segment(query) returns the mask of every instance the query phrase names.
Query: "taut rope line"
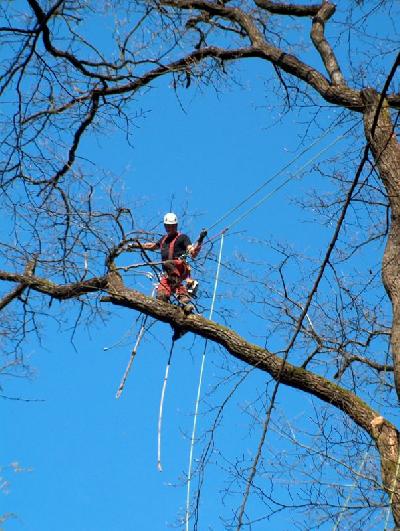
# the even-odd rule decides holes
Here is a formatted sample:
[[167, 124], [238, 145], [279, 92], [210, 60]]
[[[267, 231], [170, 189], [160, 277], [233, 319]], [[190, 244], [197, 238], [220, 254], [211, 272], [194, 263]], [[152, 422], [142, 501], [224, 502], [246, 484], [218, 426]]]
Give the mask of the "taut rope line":
[[[189, 529], [190, 503], [190, 497], [192, 473], [193, 457], [197, 424], [199, 405], [203, 378], [208, 340], [206, 340], [204, 347], [201, 364], [199, 378], [193, 423], [190, 447], [188, 471], [186, 505], [185, 520], [185, 525], [186, 531], [190, 530]], [[224, 239], [224, 232], [222, 232], [221, 236], [219, 253], [215, 279], [209, 318], [211, 320], [213, 315], [220, 272]]]

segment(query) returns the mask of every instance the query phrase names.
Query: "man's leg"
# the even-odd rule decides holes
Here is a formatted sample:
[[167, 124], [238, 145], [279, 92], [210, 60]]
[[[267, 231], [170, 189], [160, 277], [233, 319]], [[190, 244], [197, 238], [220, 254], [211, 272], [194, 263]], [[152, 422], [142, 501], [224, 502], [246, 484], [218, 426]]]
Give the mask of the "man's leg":
[[193, 312], [195, 308], [187, 291], [186, 287], [181, 284], [187, 277], [188, 272], [187, 267], [181, 260], [166, 260], [163, 264], [167, 279], [168, 285], [170, 291], [169, 295], [175, 294], [178, 300], [183, 306], [184, 311], [187, 313]]
[[156, 296], [157, 300], [160, 300], [164, 302], [169, 302], [171, 293], [171, 288], [169, 284], [168, 279], [164, 274], [161, 278], [157, 288]]
[[172, 260], [168, 260], [163, 263], [164, 271], [165, 269], [165, 274], [170, 291], [170, 295], [176, 291], [179, 286], [181, 281], [180, 276], [180, 272], [176, 266], [176, 261]]
[[186, 288], [184, 285], [180, 284], [176, 291], [176, 295], [179, 301], [183, 306], [185, 313], [191, 313], [195, 310], [195, 306], [192, 302], [191, 298], [188, 293]]

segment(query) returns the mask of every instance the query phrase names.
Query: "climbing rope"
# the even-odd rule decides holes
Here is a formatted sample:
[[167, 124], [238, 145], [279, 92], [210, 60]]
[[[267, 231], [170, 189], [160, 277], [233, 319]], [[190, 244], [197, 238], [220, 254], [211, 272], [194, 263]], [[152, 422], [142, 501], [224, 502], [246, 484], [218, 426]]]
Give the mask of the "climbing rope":
[[[332, 531], [336, 531], [339, 529], [339, 525], [344, 515], [347, 510], [351, 500], [354, 491], [357, 485], [356, 480], [355, 480], [352, 485], [349, 492], [344, 505], [343, 505], [336, 521], [332, 529]], [[363, 458], [358, 470], [357, 475], [359, 476], [361, 473], [365, 465], [367, 458], [369, 455], [369, 448], [364, 454]]]
[[[186, 510], [185, 515], [185, 523], [186, 531], [190, 530], [189, 529], [190, 503], [190, 497], [192, 473], [193, 458], [198, 415], [199, 405], [205, 364], [208, 341], [206, 338], [201, 363], [195, 408], [190, 446], [187, 482]], [[224, 241], [224, 231], [221, 235], [219, 254], [215, 278], [211, 305], [209, 315], [209, 319], [211, 320], [213, 315], [219, 278], [222, 259], [222, 253]]]
[[170, 369], [173, 350], [175, 342], [176, 341], [172, 340], [169, 356], [167, 363], [166, 368], [161, 394], [159, 411], [158, 426], [157, 452], [157, 467], [160, 472], [162, 471], [161, 456], [161, 433], [162, 429], [163, 407], [164, 401], [166, 388]]
[[[260, 207], [263, 203], [269, 199], [274, 195], [281, 189], [303, 172], [304, 169], [310, 165], [316, 160], [325, 152], [331, 148], [341, 140], [346, 137], [348, 133], [352, 128], [351, 128], [343, 134], [335, 138], [330, 144], [319, 151], [316, 155], [311, 158], [305, 163], [296, 171], [287, 178], [280, 184], [270, 192], [264, 196], [254, 205], [237, 218], [226, 227], [225, 231], [227, 231], [242, 221], [247, 217], [255, 210]], [[285, 170], [282, 170], [276, 174], [268, 181], [270, 182], [277, 176], [281, 174]]]
[[[283, 167], [265, 181], [257, 188], [237, 204], [220, 217], [215, 223], [210, 226], [207, 230], [210, 231], [218, 225], [245, 204], [267, 186], [283, 173], [306, 153], [311, 149], [317, 145], [338, 125], [334, 123], [319, 137], [312, 143], [304, 149]], [[347, 135], [351, 130], [355, 128], [355, 124], [344, 133], [344, 134], [334, 140], [330, 145], [323, 149], [315, 156], [302, 166], [301, 171], [310, 164], [324, 152], [331, 148], [336, 143]], [[270, 194], [268, 194], [265, 199], [258, 203], [242, 216], [245, 217], [266, 200], [269, 198]], [[228, 228], [241, 221], [242, 217], [240, 217], [231, 224]], [[287, 182], [300, 172], [298, 170], [292, 177], [287, 180]], [[286, 182], [284, 184], [279, 186], [279, 190]]]
[[[213, 296], [209, 319], [211, 319], [213, 312], [222, 256], [222, 250], [225, 233], [248, 216], [255, 210], [276, 193], [299, 175], [304, 169], [315, 161], [324, 153], [330, 149], [347, 135], [355, 126], [353, 126], [343, 134], [338, 136], [327, 146], [320, 150], [317, 154], [312, 157], [295, 172], [287, 178], [274, 189], [261, 198], [258, 202], [234, 220], [220, 233], [221, 237], [221, 241], [216, 275], [215, 279]], [[190, 501], [191, 482], [192, 476], [193, 457], [199, 405], [203, 378], [205, 361], [208, 341], [206, 340], [201, 363], [194, 417], [190, 448], [187, 485], [186, 509], [185, 514], [185, 530], [189, 531]], [[267, 180], [238, 204], [222, 216], [212, 225], [206, 230], [210, 231], [246, 203], [281, 174], [310, 149], [317, 144], [329, 133], [333, 126], [320, 137], [280, 170]]]

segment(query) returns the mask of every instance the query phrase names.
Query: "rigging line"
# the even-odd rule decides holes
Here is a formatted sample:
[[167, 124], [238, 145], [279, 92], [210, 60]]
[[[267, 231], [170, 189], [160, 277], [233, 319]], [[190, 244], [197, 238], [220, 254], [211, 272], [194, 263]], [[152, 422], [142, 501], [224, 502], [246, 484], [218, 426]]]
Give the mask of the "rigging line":
[[[212, 225], [206, 230], [210, 231], [214, 228], [242, 206], [247, 202], [266, 186], [285, 171], [300, 158], [311, 149], [322, 141], [324, 137], [328, 135], [336, 126], [336, 124], [331, 124], [333, 125], [329, 128], [319, 137], [312, 143], [304, 149], [290, 161], [286, 165], [265, 181], [255, 190], [247, 196], [240, 202], [229, 210], [222, 216]], [[352, 126], [345, 134], [346, 134], [356, 126]]]
[[[189, 457], [187, 487], [186, 506], [185, 519], [185, 527], [186, 531], [189, 531], [190, 503], [190, 497], [192, 473], [193, 458], [198, 415], [199, 406], [205, 363], [208, 340], [206, 339], [203, 352], [200, 370], [199, 377], [193, 422], [192, 434], [191, 436]], [[222, 253], [224, 241], [224, 232], [222, 232], [221, 236], [219, 253], [213, 292], [211, 305], [209, 315], [209, 320], [211, 320], [213, 316], [217, 290], [222, 260]]]
[[290, 176], [286, 179], [274, 189], [262, 198], [254, 205], [249, 209], [233, 221], [225, 230], [230, 229], [252, 213], [255, 210], [287, 184], [289, 182], [298, 176], [305, 168], [311, 164], [323, 154], [341, 140], [346, 137], [351, 128], [343, 134], [337, 137], [327, 146], [322, 149], [315, 155], [305, 163], [296, 171]]
[[161, 431], [162, 427], [163, 407], [165, 395], [166, 387], [167, 384], [172, 355], [175, 342], [176, 341], [172, 340], [171, 347], [165, 373], [160, 401], [159, 413], [158, 424], [158, 429], [157, 452], [157, 467], [160, 472], [162, 471], [161, 458]]
[[[339, 525], [344, 515], [347, 510], [351, 500], [354, 491], [357, 485], [357, 480], [355, 479], [351, 487], [347, 497], [345, 503], [342, 507], [337, 519], [332, 530], [332, 531], [336, 531], [339, 529]], [[365, 452], [357, 473], [357, 475], [360, 475], [365, 465], [367, 458], [369, 455], [369, 451], [372, 445], [370, 442], [369, 449]]]

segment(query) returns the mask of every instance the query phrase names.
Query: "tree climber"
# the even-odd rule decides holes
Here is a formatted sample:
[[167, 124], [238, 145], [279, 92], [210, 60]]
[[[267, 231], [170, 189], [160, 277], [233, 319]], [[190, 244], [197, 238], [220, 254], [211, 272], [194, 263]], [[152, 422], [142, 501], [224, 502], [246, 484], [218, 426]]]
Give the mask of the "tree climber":
[[[163, 272], [157, 290], [156, 298], [164, 302], [169, 302], [171, 295], [175, 295], [186, 313], [190, 313], [194, 310], [194, 306], [191, 302], [191, 298], [197, 286], [197, 282], [190, 278], [190, 268], [185, 259], [187, 255], [195, 259], [200, 251], [202, 243], [207, 234], [206, 230], [202, 230], [198, 239], [193, 245], [190, 239], [186, 234], [178, 232], [178, 220], [176, 214], [171, 212], [164, 215], [164, 226], [166, 231], [166, 235], [156, 242], [136, 242], [130, 245], [130, 248], [136, 248], [153, 251], [160, 250], [162, 262]], [[187, 286], [182, 283], [186, 281]]]

